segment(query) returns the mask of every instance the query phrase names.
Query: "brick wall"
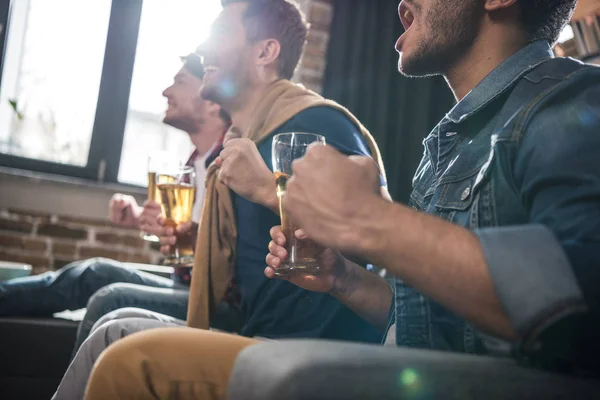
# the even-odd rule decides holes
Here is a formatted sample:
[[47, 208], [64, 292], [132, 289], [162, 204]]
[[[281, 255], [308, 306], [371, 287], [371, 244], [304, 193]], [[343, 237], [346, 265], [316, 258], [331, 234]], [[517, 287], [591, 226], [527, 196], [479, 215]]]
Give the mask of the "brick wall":
[[32, 265], [34, 275], [45, 271], [58, 269], [72, 261], [94, 257], [105, 257], [122, 261], [156, 264], [160, 263], [161, 255], [146, 242], [141, 239], [137, 230], [121, 229], [113, 226], [108, 221], [83, 219], [17, 210], [4, 209], [0, 211], [0, 260], [22, 262]]
[[301, 8], [305, 13], [310, 24], [311, 28], [308, 35], [305, 51], [294, 77], [294, 81], [300, 82], [310, 89], [320, 93], [322, 92], [323, 77], [326, 66], [326, 56], [330, 35], [330, 27], [333, 14], [333, 0], [301, 0], [299, 3]]

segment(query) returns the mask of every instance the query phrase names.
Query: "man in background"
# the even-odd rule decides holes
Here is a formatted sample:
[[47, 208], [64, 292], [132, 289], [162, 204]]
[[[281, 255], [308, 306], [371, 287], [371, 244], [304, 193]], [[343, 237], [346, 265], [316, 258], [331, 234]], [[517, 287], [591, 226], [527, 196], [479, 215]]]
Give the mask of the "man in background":
[[[76, 345], [76, 349], [87, 336], [94, 323], [107, 313], [121, 307], [139, 307], [177, 318], [185, 318], [188, 303], [189, 271], [177, 269], [172, 279], [162, 277], [126, 267], [118, 261], [101, 258], [93, 258], [72, 263], [58, 270], [35, 276], [0, 282], [0, 316], [49, 316], [65, 310], [75, 310], [88, 307], [87, 312], [80, 326]], [[174, 83], [162, 92], [169, 102], [163, 122], [188, 133], [195, 149], [187, 164], [194, 166], [198, 181], [193, 220], [198, 223], [204, 195], [206, 168], [218, 154], [224, 134], [230, 123], [229, 118], [216, 103], [198, 98], [198, 92], [203, 82], [204, 70], [200, 57], [192, 54], [182, 58], [184, 64], [174, 77]], [[162, 212], [159, 203], [148, 201], [141, 207], [131, 195], [115, 194], [111, 200], [109, 215], [111, 222], [118, 226], [138, 229], [159, 235], [164, 234], [164, 228], [156, 222]]]

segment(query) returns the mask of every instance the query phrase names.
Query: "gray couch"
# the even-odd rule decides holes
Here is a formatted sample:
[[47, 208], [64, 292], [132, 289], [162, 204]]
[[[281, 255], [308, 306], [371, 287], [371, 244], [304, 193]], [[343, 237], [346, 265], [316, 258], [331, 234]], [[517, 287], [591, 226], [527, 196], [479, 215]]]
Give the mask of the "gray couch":
[[437, 399], [453, 400], [478, 399], [490, 400], [501, 399], [600, 399], [600, 381], [559, 375], [518, 366], [513, 360], [428, 351], [324, 341], [278, 341], [256, 345], [244, 350], [239, 357], [234, 369], [229, 388], [229, 400], [326, 400]]

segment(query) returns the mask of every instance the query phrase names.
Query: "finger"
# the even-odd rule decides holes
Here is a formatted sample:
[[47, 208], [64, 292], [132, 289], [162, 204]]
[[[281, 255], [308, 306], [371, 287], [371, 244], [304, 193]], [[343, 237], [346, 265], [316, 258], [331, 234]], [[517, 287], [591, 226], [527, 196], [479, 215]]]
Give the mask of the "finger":
[[271, 238], [280, 246], [285, 246], [286, 240], [285, 236], [282, 231], [280, 226], [276, 226], [272, 228], [271, 227], [270, 234]]
[[113, 209], [119, 211], [120, 211], [127, 206], [124, 200], [120, 199], [119, 200], [115, 200], [113, 204]]
[[281, 259], [277, 257], [272, 254], [268, 254], [266, 257], [266, 262], [268, 266], [274, 268], [278, 268], [281, 264]]
[[160, 215], [157, 220], [157, 224], [160, 226], [164, 227], [165, 225], [166, 220], [165, 220], [164, 216]]
[[217, 166], [218, 167], [220, 168], [221, 167], [223, 162], [223, 158], [220, 156], [218, 156], [214, 161]]
[[227, 140], [223, 147], [224, 148], [223, 152], [224, 151], [232, 147], [239, 146], [242, 139], [236, 136], [230, 135]]
[[282, 247], [276, 244], [275, 242], [271, 241], [268, 247], [271, 254], [282, 259], [286, 259], [288, 255], [287, 251]]
[[160, 248], [160, 252], [165, 255], [168, 255], [170, 252], [170, 246], [161, 246]]
[[270, 267], [266, 267], [264, 271], [265, 276], [270, 279], [272, 279], [276, 277], [274, 269]]
[[224, 149], [220, 152], [219, 157], [221, 157], [224, 162], [228, 157], [230, 157], [232, 152], [232, 148], [230, 147], [224, 147]]
[[295, 237], [299, 239], [304, 240], [308, 239], [308, 236], [306, 232], [302, 229], [299, 229], [295, 231]]
[[174, 236], [161, 236], [159, 239], [161, 246], [166, 246], [175, 245], [176, 241], [176, 237]]
[[161, 205], [155, 201], [151, 200], [146, 200], [143, 205], [144, 209], [144, 211], [148, 211], [155, 212], [158, 210], [161, 210]]
[[152, 234], [158, 237], [167, 236], [164, 228], [155, 224], [146, 224], [139, 227], [146, 233]]
[[383, 176], [381, 169], [377, 162], [373, 158], [366, 156], [358, 156], [354, 155], [347, 158], [351, 161], [363, 168], [368, 169], [372, 175]]
[[189, 221], [182, 224], [178, 225], [176, 229], [179, 234], [185, 233], [191, 231], [192, 225], [192, 221]]
[[224, 174], [224, 169], [222, 166], [217, 173], [217, 179], [224, 184], [227, 185], [226, 176], [225, 172]]

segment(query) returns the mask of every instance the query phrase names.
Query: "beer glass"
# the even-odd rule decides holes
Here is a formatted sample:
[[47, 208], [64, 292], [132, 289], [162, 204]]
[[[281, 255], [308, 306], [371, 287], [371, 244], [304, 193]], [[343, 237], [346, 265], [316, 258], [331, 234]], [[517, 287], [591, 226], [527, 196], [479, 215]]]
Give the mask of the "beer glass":
[[282, 207], [282, 200], [286, 191], [286, 183], [292, 174], [292, 162], [304, 156], [309, 145], [313, 144], [326, 145], [325, 138], [321, 135], [305, 133], [293, 133], [284, 133], [274, 136], [272, 144], [272, 164], [276, 180], [278, 201], [283, 232], [286, 238], [286, 249], [288, 253], [288, 257], [277, 270], [276, 274], [281, 276], [293, 273], [299, 273], [311, 275], [316, 275], [319, 267], [315, 259], [316, 247], [310, 240], [296, 240], [295, 231], [300, 227], [287, 216]]
[[[160, 203], [160, 194], [156, 185], [156, 174], [159, 169], [165, 169], [169, 164], [178, 165], [170, 160], [167, 153], [160, 152], [152, 154], [148, 157], [147, 166], [148, 181], [147, 192], [147, 200]], [[141, 232], [142, 239], [151, 242], [159, 242], [159, 238], [155, 235], [144, 232]]]
[[191, 230], [181, 235], [175, 229], [181, 224], [188, 222], [192, 220], [192, 213], [195, 196], [195, 173], [193, 167], [189, 166], [184, 167], [171, 167], [158, 171], [156, 175], [156, 186], [160, 194], [160, 202], [165, 220], [165, 225], [171, 227], [175, 230], [176, 240], [176, 244], [170, 247], [169, 255], [165, 258], [164, 265], [183, 267], [192, 267], [194, 257], [193, 242], [193, 236]]

